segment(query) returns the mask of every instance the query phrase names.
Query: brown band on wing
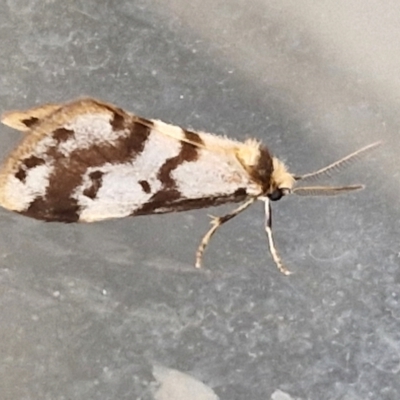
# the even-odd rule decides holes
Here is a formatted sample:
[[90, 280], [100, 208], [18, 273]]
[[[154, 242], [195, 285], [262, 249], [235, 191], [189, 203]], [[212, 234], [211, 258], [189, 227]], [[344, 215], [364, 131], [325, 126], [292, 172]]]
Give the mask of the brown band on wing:
[[125, 129], [125, 120], [124, 115], [118, 112], [113, 110], [113, 117], [110, 123], [113, 128], [115, 131], [119, 131]]
[[[182, 198], [182, 195], [178, 189], [177, 185], [171, 174], [177, 167], [185, 162], [193, 162], [197, 160], [199, 148], [193, 144], [182, 141], [181, 144], [181, 148], [179, 154], [166, 160], [158, 172], [157, 177], [163, 187], [156, 193], [140, 208], [134, 211], [132, 215], [150, 214], [159, 208], [166, 207], [169, 205], [174, 204], [176, 200]], [[196, 139], [197, 134], [193, 133], [193, 135], [184, 131], [185, 136], [190, 135], [197, 142], [202, 139], [200, 137]]]
[[198, 148], [190, 143], [185, 142], [181, 142], [181, 149], [178, 155], [174, 157], [167, 159], [158, 172], [157, 177], [163, 185], [163, 190], [176, 190], [176, 184], [175, 180], [171, 176], [171, 174], [177, 167], [185, 162], [193, 162], [197, 160], [198, 156]]
[[179, 198], [168, 198], [165, 192], [158, 192], [154, 197], [152, 207], [143, 207], [135, 212], [133, 215], [143, 215], [155, 213], [156, 214], [160, 214], [172, 212], [177, 212], [205, 208], [234, 202], [234, 203], [243, 201], [248, 198], [248, 197], [245, 187], [237, 190], [234, 194], [200, 198], [194, 199], [187, 199], [179, 195]]
[[41, 158], [35, 156], [31, 156], [22, 161], [22, 162], [18, 170], [14, 176], [22, 182], [25, 182], [26, 175], [28, 170], [44, 164], [45, 164], [45, 161]]
[[79, 220], [79, 208], [77, 200], [71, 197], [72, 194], [78, 185], [81, 184], [83, 174], [86, 170], [87, 166], [78, 161], [74, 157], [66, 158], [59, 153], [57, 158], [57, 149], [53, 148], [51, 153], [56, 160], [53, 171], [50, 177], [45, 195], [41, 197], [36, 198], [22, 214], [32, 217], [48, 221], [75, 222]]
[[273, 170], [273, 161], [270, 153], [266, 147], [260, 147], [260, 154], [257, 165], [249, 170], [250, 174], [254, 180], [260, 183], [263, 189], [263, 192], [265, 192], [269, 189], [271, 181], [271, 177]]
[[[133, 161], [137, 155], [141, 153], [149, 136], [151, 129], [131, 120], [125, 121], [125, 129], [129, 129], [129, 134], [121, 137], [113, 142], [105, 142], [83, 149], [75, 149], [68, 157], [64, 157], [55, 145], [47, 150], [47, 155], [54, 159], [54, 168], [49, 180], [46, 193], [43, 197], [35, 199], [23, 214], [32, 217], [49, 221], [75, 222], [79, 220], [79, 206], [77, 200], [72, 197], [74, 192], [82, 182], [82, 178], [89, 167], [93, 168], [100, 167], [106, 163], [122, 163]], [[102, 180], [100, 175], [101, 171], [95, 171], [91, 177], [93, 185], [83, 192], [88, 198], [94, 199], [101, 186]], [[114, 118], [115, 124], [121, 124], [120, 120]]]
[[35, 199], [30, 205], [26, 211], [19, 212], [23, 215], [30, 217], [47, 221], [55, 221], [68, 223], [77, 222], [79, 219], [79, 214], [80, 208], [76, 199], [69, 199], [58, 204], [56, 209], [49, 210], [49, 202], [47, 197], [45, 198], [40, 197]]

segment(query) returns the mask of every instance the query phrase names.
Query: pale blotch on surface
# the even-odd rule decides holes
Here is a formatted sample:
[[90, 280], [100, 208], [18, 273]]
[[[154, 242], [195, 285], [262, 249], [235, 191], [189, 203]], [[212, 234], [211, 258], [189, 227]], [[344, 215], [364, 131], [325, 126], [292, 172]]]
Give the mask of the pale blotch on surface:
[[288, 394], [278, 389], [271, 395], [271, 400], [296, 400]]
[[153, 374], [155, 378], [160, 385], [154, 395], [155, 400], [219, 400], [218, 396], [207, 386], [198, 380], [187, 374], [175, 370], [160, 366], [153, 366]]

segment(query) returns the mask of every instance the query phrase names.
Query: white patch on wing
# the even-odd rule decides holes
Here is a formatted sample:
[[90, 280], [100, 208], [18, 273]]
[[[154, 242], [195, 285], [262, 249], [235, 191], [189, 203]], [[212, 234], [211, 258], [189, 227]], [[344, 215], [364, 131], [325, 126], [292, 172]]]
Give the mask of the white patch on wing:
[[17, 211], [23, 211], [27, 209], [32, 201], [34, 201], [36, 197], [44, 196], [49, 183], [49, 178], [53, 170], [52, 166], [47, 164], [43, 164], [27, 170], [24, 183], [13, 175], [9, 175], [7, 182], [4, 187], [2, 197], [11, 205], [10, 209]]
[[33, 155], [37, 156], [37, 157], [45, 159], [48, 158], [47, 153], [48, 149], [57, 145], [57, 141], [51, 136], [44, 136], [42, 139], [37, 142], [33, 150]]
[[200, 198], [211, 197], [219, 195], [229, 195], [234, 193], [238, 188], [245, 188], [249, 192], [253, 191], [259, 194], [259, 188], [251, 181], [249, 176], [234, 157], [230, 154], [224, 154], [212, 152], [205, 149], [200, 149], [198, 159], [194, 162], [185, 162], [180, 165], [172, 172], [171, 176], [176, 180], [178, 188], [185, 198]]
[[[103, 219], [124, 217], [129, 215], [144, 204], [156, 193], [162, 188], [162, 182], [156, 177], [161, 167], [169, 158], [177, 156], [181, 149], [181, 142], [174, 140], [158, 132], [151, 131], [143, 150], [132, 162], [121, 164], [106, 164], [101, 167], [89, 168], [85, 174], [83, 185], [79, 186], [72, 196], [78, 200], [78, 204], [82, 207], [82, 211], [80, 215], [80, 221], [90, 222]], [[91, 199], [83, 195], [84, 190], [91, 186], [91, 181], [88, 175], [94, 171], [100, 171], [104, 173], [102, 177], [102, 184], [95, 199]], [[138, 182], [143, 180], [147, 181], [150, 186], [150, 193], [146, 193]]]
[[119, 138], [128, 134], [128, 131], [115, 131], [110, 123], [111, 115], [104, 113], [96, 113], [92, 114], [85, 114], [77, 116], [73, 121], [65, 125], [64, 128], [75, 132], [68, 140], [60, 143], [58, 149], [64, 156], [68, 157], [75, 149], [83, 149], [91, 147], [93, 144], [106, 143], [104, 142], [112, 143]]

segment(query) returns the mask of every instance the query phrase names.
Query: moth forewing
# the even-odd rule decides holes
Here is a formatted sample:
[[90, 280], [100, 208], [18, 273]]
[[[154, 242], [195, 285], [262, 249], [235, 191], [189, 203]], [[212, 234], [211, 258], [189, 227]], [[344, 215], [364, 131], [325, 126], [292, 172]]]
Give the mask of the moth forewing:
[[[211, 237], [220, 226], [245, 210], [258, 199], [264, 200], [266, 220], [265, 228], [272, 257], [279, 270], [285, 274], [289, 273], [282, 263], [275, 246], [272, 234], [271, 215], [269, 200], [278, 200], [287, 193], [315, 190], [322, 192], [328, 188], [314, 188], [293, 189], [295, 181], [301, 179], [292, 175], [281, 161], [271, 155], [268, 149], [257, 140], [251, 139], [241, 142], [207, 133], [187, 130], [155, 120], [149, 120], [127, 112], [113, 105], [95, 99], [87, 98], [64, 104], [49, 104], [24, 111], [16, 111], [5, 114], [2, 120], [6, 125], [28, 133], [5, 161], [0, 170], [0, 203], [3, 207], [30, 217], [47, 221], [76, 222], [91, 222], [112, 218], [183, 211], [229, 203], [242, 203], [226, 216], [213, 218], [212, 227], [203, 238], [196, 253], [196, 267], [200, 267], [203, 253]], [[325, 169], [316, 173], [325, 174]]]
[[36, 123], [50, 115], [62, 106], [58, 104], [46, 104], [33, 108], [32, 108], [27, 111], [12, 111], [4, 113], [1, 117], [1, 122], [6, 125], [14, 129], [25, 132], [30, 130]]

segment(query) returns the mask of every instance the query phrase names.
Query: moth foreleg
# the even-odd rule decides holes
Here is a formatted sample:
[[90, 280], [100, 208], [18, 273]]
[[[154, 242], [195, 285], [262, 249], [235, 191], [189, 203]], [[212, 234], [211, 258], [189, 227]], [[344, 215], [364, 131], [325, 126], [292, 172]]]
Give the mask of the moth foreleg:
[[195, 264], [196, 268], [201, 268], [202, 258], [204, 252], [211, 238], [218, 228], [223, 224], [233, 218], [246, 209], [257, 200], [257, 197], [252, 197], [230, 213], [221, 217], [212, 217], [211, 222], [212, 226], [209, 230], [203, 237], [197, 250], [196, 255], [196, 262]]
[[279, 255], [275, 245], [272, 233], [272, 220], [271, 207], [270, 202], [268, 198], [263, 198], [265, 206], [265, 229], [267, 236], [269, 245], [269, 249], [272, 257], [279, 271], [286, 275], [290, 275], [291, 273], [284, 265]]

